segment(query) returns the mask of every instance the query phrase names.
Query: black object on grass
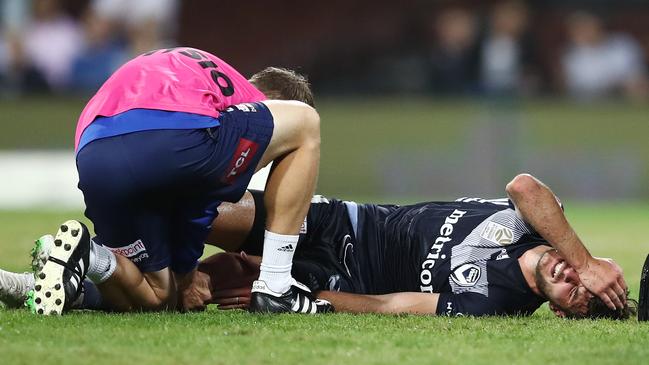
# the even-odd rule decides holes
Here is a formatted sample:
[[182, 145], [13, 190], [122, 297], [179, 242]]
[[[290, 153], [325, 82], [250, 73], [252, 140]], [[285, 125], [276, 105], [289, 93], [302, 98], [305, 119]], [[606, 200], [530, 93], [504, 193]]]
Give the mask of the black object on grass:
[[638, 321], [649, 321], [649, 254], [646, 259], [641, 273], [640, 290], [639, 298], [638, 315]]

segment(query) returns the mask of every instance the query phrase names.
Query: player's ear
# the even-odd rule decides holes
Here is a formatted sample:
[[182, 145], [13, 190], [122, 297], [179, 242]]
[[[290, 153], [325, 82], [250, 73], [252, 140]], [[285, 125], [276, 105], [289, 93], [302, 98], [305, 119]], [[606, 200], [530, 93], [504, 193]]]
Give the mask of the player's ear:
[[564, 311], [559, 307], [553, 303], [551, 302], [549, 302], [549, 307], [552, 312], [557, 316], [561, 318], [565, 318], [566, 316], [566, 312]]

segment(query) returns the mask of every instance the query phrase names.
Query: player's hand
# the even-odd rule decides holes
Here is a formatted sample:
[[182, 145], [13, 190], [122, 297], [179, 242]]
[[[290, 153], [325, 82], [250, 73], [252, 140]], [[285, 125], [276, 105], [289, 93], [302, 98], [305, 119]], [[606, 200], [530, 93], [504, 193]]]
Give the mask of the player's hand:
[[212, 298], [210, 302], [218, 305], [218, 309], [226, 310], [235, 309], [247, 309], [250, 303], [251, 286], [246, 287], [216, 290], [212, 294]]
[[179, 293], [180, 293], [179, 304], [181, 311], [204, 311], [212, 296], [210, 280], [210, 276], [199, 271], [195, 271], [178, 281]]
[[591, 292], [602, 300], [610, 309], [623, 308], [626, 303], [626, 298], [627, 286], [623, 277], [623, 273], [621, 267], [612, 260], [605, 258], [591, 258], [578, 273], [582, 284]]
[[215, 304], [219, 305], [219, 309], [243, 309], [247, 308], [250, 302], [250, 294], [252, 282], [258, 278], [259, 274], [259, 263], [249, 256], [242, 252], [241, 254], [235, 253], [221, 253], [211, 256], [200, 263], [198, 271], [206, 275], [210, 278], [210, 297], [204, 304]]

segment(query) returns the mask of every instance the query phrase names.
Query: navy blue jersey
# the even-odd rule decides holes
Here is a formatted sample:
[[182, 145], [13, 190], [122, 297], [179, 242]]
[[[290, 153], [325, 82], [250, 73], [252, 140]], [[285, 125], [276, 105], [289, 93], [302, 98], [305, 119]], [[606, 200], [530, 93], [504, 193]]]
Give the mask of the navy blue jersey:
[[383, 246], [383, 255], [376, 258], [381, 261], [383, 286], [376, 291], [383, 293], [410, 291], [440, 293], [437, 313], [453, 315], [462, 314], [480, 315], [489, 314], [530, 314], [539, 307], [543, 300], [532, 292], [524, 279], [518, 259], [526, 250], [548, 243], [517, 215], [512, 204], [507, 199], [489, 200], [470, 198], [463, 198], [453, 202], [431, 202], [401, 207], [393, 211], [385, 220], [385, 232]]

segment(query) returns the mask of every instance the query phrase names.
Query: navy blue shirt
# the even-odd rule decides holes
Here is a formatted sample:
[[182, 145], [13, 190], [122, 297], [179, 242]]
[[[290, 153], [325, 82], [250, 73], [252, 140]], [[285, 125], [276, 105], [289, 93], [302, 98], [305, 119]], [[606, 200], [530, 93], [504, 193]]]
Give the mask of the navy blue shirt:
[[[399, 207], [390, 207], [390, 213], [375, 226], [384, 232], [375, 236], [382, 238], [366, 241], [366, 229], [359, 234], [358, 241], [375, 247], [367, 251], [378, 253], [370, 256], [374, 277], [370, 286], [376, 294], [400, 292], [419, 292], [440, 293], [437, 314], [458, 315], [468, 315], [531, 314], [545, 301], [534, 293], [524, 279], [518, 260], [523, 253], [534, 247], [548, 243], [517, 215], [511, 202], [506, 199], [488, 200], [472, 198], [463, 198], [453, 202], [431, 202]], [[363, 209], [376, 210], [375, 205]]]

